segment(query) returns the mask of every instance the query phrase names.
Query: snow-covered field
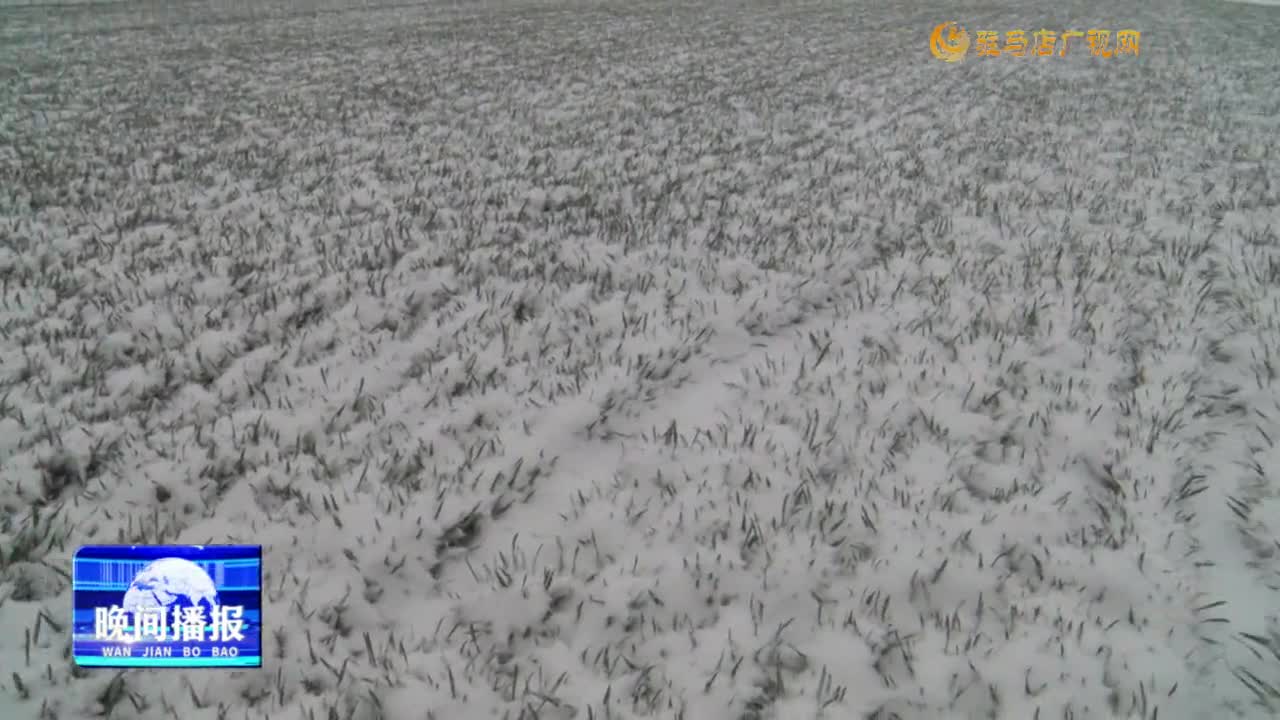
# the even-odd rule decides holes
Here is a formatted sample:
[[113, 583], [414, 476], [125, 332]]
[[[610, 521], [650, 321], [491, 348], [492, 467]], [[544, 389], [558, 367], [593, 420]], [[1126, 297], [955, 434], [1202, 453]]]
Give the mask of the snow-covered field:
[[[144, 4], [0, 11], [0, 717], [619, 720], [1267, 717], [1280, 711], [1280, 95], [1280, 10], [1197, 0], [1123, 11], [1113, 3], [705, 2], [458, 2], [318, 12], [272, 3]], [[270, 657], [260, 671], [86, 671], [69, 661], [67, 567], [75, 547], [87, 542], [263, 542]], [[1134, 28], [1143, 32], [1141, 58], [933, 61], [928, 31], [948, 19], [972, 29]]]

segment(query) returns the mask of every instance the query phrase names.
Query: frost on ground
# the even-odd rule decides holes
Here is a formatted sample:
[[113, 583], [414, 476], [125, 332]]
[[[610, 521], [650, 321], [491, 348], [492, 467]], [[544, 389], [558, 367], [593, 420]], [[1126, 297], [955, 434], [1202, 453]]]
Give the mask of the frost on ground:
[[[93, 29], [93, 14], [7, 11], [0, 26], [0, 214], [0, 715], [6, 718], [632, 719], [1271, 717], [1280, 702], [1280, 236], [1280, 98], [1274, 85], [1280, 15], [1260, 7], [1191, 3], [1133, 16], [1078, 1], [1017, 10], [843, 2], [589, 3], [560, 0], [305, 12], [258, 4], [250, 15], [188, 4]], [[80, 670], [69, 660], [67, 566], [81, 542], [265, 543], [269, 656], [262, 670], [113, 672]], [[1144, 32], [1141, 58], [934, 61], [925, 49], [929, 28], [951, 18], [975, 29], [1129, 27]]]

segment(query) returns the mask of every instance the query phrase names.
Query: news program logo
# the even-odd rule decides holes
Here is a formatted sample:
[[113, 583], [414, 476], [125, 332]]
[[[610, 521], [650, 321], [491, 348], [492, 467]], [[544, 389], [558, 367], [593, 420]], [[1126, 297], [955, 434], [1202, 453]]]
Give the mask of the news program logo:
[[78, 665], [96, 667], [261, 667], [261, 546], [237, 545], [96, 545], [80, 547], [73, 558], [73, 656]]

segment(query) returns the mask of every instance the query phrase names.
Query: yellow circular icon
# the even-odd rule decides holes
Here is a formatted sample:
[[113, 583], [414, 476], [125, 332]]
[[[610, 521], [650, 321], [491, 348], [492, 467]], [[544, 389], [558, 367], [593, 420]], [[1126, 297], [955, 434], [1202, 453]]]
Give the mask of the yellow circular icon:
[[930, 50], [935, 57], [945, 62], [952, 63], [958, 62], [963, 60], [970, 46], [970, 39], [968, 33], [954, 22], [945, 22], [935, 27], [930, 37]]

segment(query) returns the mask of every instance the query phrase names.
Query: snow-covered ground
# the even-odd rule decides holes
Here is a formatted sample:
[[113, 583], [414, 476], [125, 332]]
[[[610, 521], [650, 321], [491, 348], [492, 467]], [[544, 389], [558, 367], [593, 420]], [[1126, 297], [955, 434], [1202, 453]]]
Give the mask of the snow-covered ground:
[[[940, 4], [849, 2], [459, 2], [315, 12], [278, 0], [0, 12], [0, 717], [9, 718], [631, 719], [1264, 718], [1280, 705], [1280, 92], [1280, 12], [1246, 5], [1176, 1], [1129, 12], [1110, 3]], [[87, 671], [69, 660], [67, 565], [79, 543], [259, 541], [266, 546], [269, 660], [256, 671]], [[1144, 32], [1140, 58], [934, 61], [926, 50], [929, 29], [947, 19], [974, 29], [1130, 27]]]

